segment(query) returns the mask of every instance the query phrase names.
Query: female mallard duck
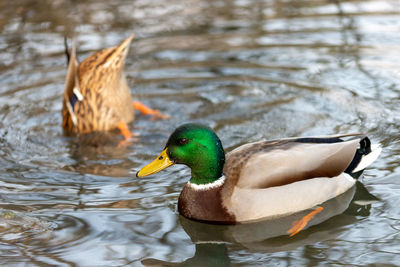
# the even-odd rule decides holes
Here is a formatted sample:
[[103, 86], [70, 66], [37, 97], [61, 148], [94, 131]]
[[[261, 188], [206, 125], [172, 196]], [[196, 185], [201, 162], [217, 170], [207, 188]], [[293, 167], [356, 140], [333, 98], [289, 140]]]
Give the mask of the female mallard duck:
[[[184, 216], [196, 220], [227, 224], [233, 224], [237, 222], [248, 222], [273, 217], [287, 215], [300, 211], [312, 208], [343, 193], [355, 184], [354, 177], [358, 177], [362, 170], [374, 161], [378, 156], [381, 150], [380, 145], [371, 145], [370, 140], [365, 135], [353, 134], [322, 137], [291, 138], [251, 143], [239, 147], [229, 153], [225, 156], [221, 142], [211, 128], [196, 124], [184, 124], [176, 129], [169, 138], [163, 152], [152, 162], [140, 170], [135, 176], [141, 177], [153, 174], [174, 164], [185, 164], [191, 169], [191, 178], [181, 192], [178, 202], [178, 210]], [[306, 216], [300, 229], [322, 208]]]
[[138, 109], [143, 113], [157, 116], [161, 118], [166, 118], [156, 110], [153, 110], [136, 101], [133, 102], [128, 85], [123, 72], [126, 57], [132, 40], [134, 36], [133, 34], [118, 46], [102, 50], [94, 54], [87, 58], [79, 64], [77, 60], [75, 45], [73, 45], [71, 53], [67, 52], [67, 57], [69, 61], [64, 93], [62, 113], [64, 130], [70, 134], [84, 134], [97, 131], [107, 131], [119, 128], [124, 136], [128, 139], [132, 136], [126, 124], [134, 120], [134, 108]]

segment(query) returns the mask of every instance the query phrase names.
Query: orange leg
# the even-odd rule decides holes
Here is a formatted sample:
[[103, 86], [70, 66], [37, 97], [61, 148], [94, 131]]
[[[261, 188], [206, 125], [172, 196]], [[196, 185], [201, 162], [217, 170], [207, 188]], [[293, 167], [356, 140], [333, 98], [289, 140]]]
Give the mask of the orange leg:
[[118, 145], [118, 147], [122, 147], [128, 144], [129, 144], [130, 141], [132, 141], [132, 138], [137, 136], [140, 134], [134, 133], [133, 133], [130, 131], [128, 126], [126, 122], [122, 121], [120, 121], [117, 127], [121, 132], [121, 134], [124, 136], [124, 140], [121, 140]]
[[295, 235], [301, 231], [314, 216], [323, 210], [323, 207], [318, 207], [318, 208], [309, 213], [299, 220], [294, 222], [293, 221], [293, 226], [286, 232], [291, 235], [289, 236], [291, 237]]
[[118, 128], [121, 132], [125, 139], [126, 140], [127, 140], [131, 139], [133, 135], [132, 134], [128, 127], [127, 123], [123, 121], [120, 121], [118, 124]]
[[138, 101], [133, 101], [133, 105], [134, 109], [139, 110], [142, 114], [147, 115], [151, 115], [155, 117], [153, 118], [160, 119], [168, 119], [169, 117], [170, 116], [160, 113], [158, 110], [152, 109], [142, 103]]

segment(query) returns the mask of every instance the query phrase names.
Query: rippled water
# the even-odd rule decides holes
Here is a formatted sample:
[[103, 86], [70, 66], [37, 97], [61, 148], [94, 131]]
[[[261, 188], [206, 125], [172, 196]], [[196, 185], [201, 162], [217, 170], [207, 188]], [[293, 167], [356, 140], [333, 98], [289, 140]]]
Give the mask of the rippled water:
[[[22, 0], [0, 2], [0, 206], [0, 265], [31, 265], [154, 266], [181, 263], [186, 266], [284, 266], [367, 265], [398, 265], [400, 261], [400, 169], [399, 165], [400, 91], [400, 3], [396, 1], [227, 1], [123, 1]], [[134, 178], [136, 170], [160, 152], [171, 131], [184, 121], [199, 121], [215, 128], [227, 151], [247, 142], [290, 136], [320, 135], [351, 132], [367, 132], [373, 140], [384, 145], [382, 156], [368, 169], [355, 189], [328, 203], [325, 221], [291, 238], [284, 234], [292, 219], [247, 226], [217, 226], [193, 222], [179, 216], [176, 209], [177, 198], [190, 173], [186, 167], [176, 166], [149, 178]], [[107, 142], [96, 147], [85, 141], [64, 137], [61, 128], [61, 101], [66, 71], [63, 36], [76, 36], [80, 60], [97, 50], [118, 44], [132, 32], [136, 33], [127, 61], [126, 74], [135, 98], [170, 115], [169, 121], [153, 121], [140, 114], [131, 126], [142, 137], [127, 147], [116, 147], [121, 137], [117, 132], [105, 135]]]

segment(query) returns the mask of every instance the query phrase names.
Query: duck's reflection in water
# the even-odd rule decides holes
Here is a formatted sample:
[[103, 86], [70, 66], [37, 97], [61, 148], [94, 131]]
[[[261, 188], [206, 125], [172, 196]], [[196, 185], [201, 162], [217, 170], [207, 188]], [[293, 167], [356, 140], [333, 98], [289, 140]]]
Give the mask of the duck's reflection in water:
[[181, 263], [174, 263], [153, 259], [145, 259], [141, 262], [146, 266], [229, 266], [230, 262], [227, 245], [232, 244], [241, 249], [260, 252], [266, 252], [287, 251], [295, 249], [301, 246], [307, 245], [333, 238], [344, 231], [344, 227], [352, 224], [359, 220], [361, 216], [368, 216], [371, 204], [378, 199], [370, 194], [359, 181], [356, 185], [341, 195], [322, 204], [323, 211], [317, 214], [300, 233], [290, 238], [287, 231], [292, 227], [293, 222], [298, 220], [311, 211], [307, 210], [285, 217], [250, 223], [233, 225], [214, 225], [190, 220], [180, 215], [179, 220], [184, 230], [189, 236], [196, 247], [196, 252], [194, 256]]
[[110, 132], [98, 132], [72, 137], [65, 137], [69, 142], [69, 148], [71, 157], [75, 162], [64, 167], [65, 170], [81, 173], [113, 177], [129, 177], [132, 163], [129, 159], [129, 154], [132, 153], [129, 142], [121, 143], [122, 139], [117, 131], [112, 131]]
[[203, 266], [212, 267], [219, 267], [230, 266], [230, 259], [228, 255], [228, 250], [225, 243], [202, 243], [198, 244], [195, 244], [196, 251], [194, 256], [188, 259], [183, 262], [177, 263], [163, 261], [155, 259], [146, 259], [142, 261], [142, 264], [146, 266], [177, 266], [200, 267], [205, 267]]

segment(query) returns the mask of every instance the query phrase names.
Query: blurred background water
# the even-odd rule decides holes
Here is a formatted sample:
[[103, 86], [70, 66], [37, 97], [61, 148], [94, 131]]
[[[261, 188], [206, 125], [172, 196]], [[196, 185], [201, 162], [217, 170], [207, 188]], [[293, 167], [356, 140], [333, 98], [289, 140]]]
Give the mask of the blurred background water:
[[[144, 266], [300, 266], [353, 265], [399, 266], [400, 258], [400, 144], [399, 140], [400, 46], [400, 2], [396, 0], [332, 1], [229, 0], [209, 1], [205, 0], [135, 1], [18, 0], [0, 2], [0, 255], [0, 265], [117, 266], [125, 265]], [[160, 152], [172, 130], [186, 120], [201, 122], [215, 128], [227, 152], [246, 142], [292, 136], [322, 135], [352, 132], [367, 132], [373, 141], [383, 143], [384, 149], [380, 158], [365, 172], [357, 188], [331, 203], [333, 217], [290, 238], [278, 226], [287, 223], [281, 221], [247, 227], [212, 226], [193, 222], [179, 216], [176, 209], [177, 198], [190, 173], [186, 167], [176, 166], [149, 178], [135, 178], [135, 172]], [[108, 141], [98, 147], [61, 134], [61, 103], [66, 69], [63, 36], [76, 37], [80, 61], [97, 50], [117, 45], [132, 32], [136, 33], [126, 64], [126, 74], [134, 97], [172, 117], [166, 121], [153, 121], [140, 114], [131, 126], [141, 137], [126, 147], [116, 147], [121, 137], [117, 132], [107, 134]]]

